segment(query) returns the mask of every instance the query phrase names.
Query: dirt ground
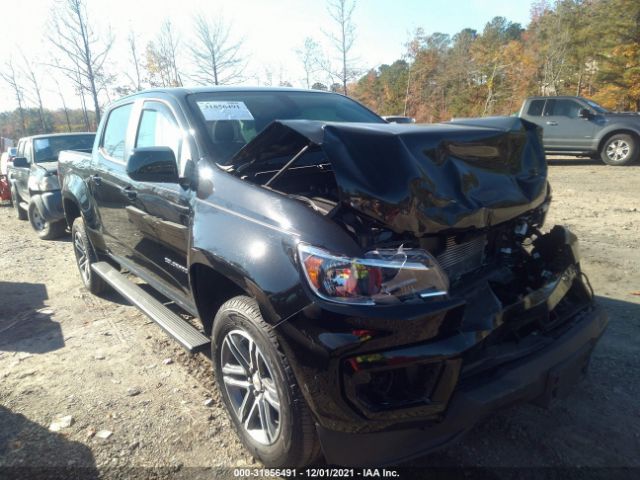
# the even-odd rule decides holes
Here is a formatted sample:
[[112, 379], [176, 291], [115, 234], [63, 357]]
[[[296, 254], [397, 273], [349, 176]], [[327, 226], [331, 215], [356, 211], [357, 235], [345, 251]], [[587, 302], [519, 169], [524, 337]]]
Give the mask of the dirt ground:
[[[17, 221], [11, 208], [0, 207], [0, 479], [8, 466], [43, 467], [85, 467], [87, 472], [101, 472], [104, 478], [159, 475], [159, 470], [174, 478], [216, 478], [223, 467], [259, 466], [242, 448], [227, 419], [211, 375], [210, 360], [204, 355], [188, 356], [153, 323], [114, 294], [105, 299], [92, 296], [82, 289], [69, 240], [40, 241], [25, 222]], [[594, 353], [588, 378], [549, 411], [530, 405], [517, 406], [480, 423], [460, 443], [411, 463], [416, 466], [520, 467], [574, 466], [593, 467], [640, 467], [640, 250], [637, 245], [640, 234], [640, 167], [612, 168], [590, 160], [550, 160], [550, 176], [554, 198], [547, 225], [566, 224], [580, 237], [583, 267], [612, 322]], [[50, 430], [51, 423], [71, 415], [71, 425], [56, 432]]]

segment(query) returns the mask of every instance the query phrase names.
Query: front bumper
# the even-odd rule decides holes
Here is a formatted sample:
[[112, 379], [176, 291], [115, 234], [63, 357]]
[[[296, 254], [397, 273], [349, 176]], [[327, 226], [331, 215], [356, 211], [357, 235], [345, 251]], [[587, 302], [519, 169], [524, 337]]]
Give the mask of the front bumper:
[[452, 395], [446, 409], [438, 419], [409, 427], [372, 433], [350, 433], [334, 431], [318, 425], [317, 429], [326, 460], [331, 464], [354, 466], [384, 465], [406, 461], [443, 447], [459, 438], [482, 418], [512, 404], [531, 401], [545, 405], [555, 398], [564, 394], [572, 385], [578, 381], [586, 370], [593, 347], [606, 328], [608, 321], [606, 314], [600, 307], [593, 305], [590, 309], [577, 315], [572, 326], [545, 348], [500, 368], [482, 380], [467, 384], [461, 382]]
[[60, 190], [33, 194], [32, 198], [44, 219], [46, 222], [54, 222], [64, 219], [64, 213], [61, 192]]
[[556, 226], [548, 233], [537, 238], [528, 257], [506, 264], [497, 263], [460, 283], [447, 299], [386, 306], [343, 306], [316, 301], [278, 326], [281, 343], [314, 418], [328, 461], [345, 465], [383, 464], [408, 458], [442, 446], [463, 433], [485, 415], [513, 402], [536, 400], [547, 402], [575, 381], [588, 360], [591, 350], [607, 324], [606, 315], [595, 305], [590, 284], [580, 269], [577, 239], [563, 227]]

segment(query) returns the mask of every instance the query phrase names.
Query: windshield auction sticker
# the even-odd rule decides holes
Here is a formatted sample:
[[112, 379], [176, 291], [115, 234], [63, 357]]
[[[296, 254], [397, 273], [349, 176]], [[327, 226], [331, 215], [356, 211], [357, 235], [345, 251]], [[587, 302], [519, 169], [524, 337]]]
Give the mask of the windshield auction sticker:
[[254, 120], [254, 118], [246, 106], [244, 102], [238, 101], [199, 101], [197, 104], [203, 114], [206, 121], [231, 120]]

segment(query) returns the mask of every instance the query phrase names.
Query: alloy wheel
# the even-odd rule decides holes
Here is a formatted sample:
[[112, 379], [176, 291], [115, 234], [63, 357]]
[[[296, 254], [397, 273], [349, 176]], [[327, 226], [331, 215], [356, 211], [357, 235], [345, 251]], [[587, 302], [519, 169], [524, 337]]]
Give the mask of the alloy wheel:
[[617, 139], [607, 145], [606, 152], [607, 157], [613, 161], [618, 162], [625, 160], [629, 155], [631, 151], [631, 147], [625, 140]]
[[280, 419], [281, 405], [272, 371], [266, 359], [251, 336], [243, 330], [231, 330], [224, 337], [220, 351], [220, 357], [224, 386], [232, 407], [233, 413], [246, 431], [256, 442], [265, 445], [271, 445], [276, 441], [280, 432]]
[[89, 284], [91, 271], [90, 272], [91, 267], [89, 259], [88, 248], [79, 232], [75, 232], [73, 238], [74, 249], [76, 256], [78, 266], [83, 280], [86, 286]]
[[40, 213], [38, 209], [39, 208], [33, 208], [33, 210], [31, 214], [31, 221], [32, 225], [36, 231], [43, 231], [46, 226], [46, 222]]

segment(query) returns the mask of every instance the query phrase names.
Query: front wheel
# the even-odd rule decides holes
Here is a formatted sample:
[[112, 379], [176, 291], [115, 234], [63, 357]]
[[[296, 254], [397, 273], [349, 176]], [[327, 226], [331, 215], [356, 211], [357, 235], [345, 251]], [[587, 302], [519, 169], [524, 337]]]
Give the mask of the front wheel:
[[637, 161], [639, 152], [638, 149], [638, 143], [633, 136], [626, 134], [616, 134], [607, 139], [600, 152], [601, 159], [606, 164], [614, 166], [624, 166], [629, 165]]
[[106, 289], [108, 284], [98, 275], [92, 270], [91, 265], [97, 261], [97, 258], [91, 244], [86, 232], [83, 220], [80, 216], [74, 220], [71, 230], [72, 241], [77, 264], [83, 284], [92, 294], [96, 295], [102, 292]]
[[320, 449], [312, 417], [287, 360], [278, 343], [277, 336], [262, 317], [255, 300], [244, 295], [228, 300], [219, 310], [214, 321], [212, 340], [212, 356], [214, 363], [216, 381], [229, 415], [241, 440], [247, 449], [267, 467], [299, 467], [311, 464], [320, 456]]
[[21, 199], [14, 186], [11, 189], [11, 202], [14, 208], [16, 213], [16, 217], [20, 220], [27, 220], [28, 218], [27, 212], [20, 206]]
[[28, 212], [28, 218], [33, 228], [41, 239], [48, 240], [60, 237], [65, 234], [66, 224], [64, 220], [55, 222], [52, 222], [45, 220], [33, 198], [30, 202]]

